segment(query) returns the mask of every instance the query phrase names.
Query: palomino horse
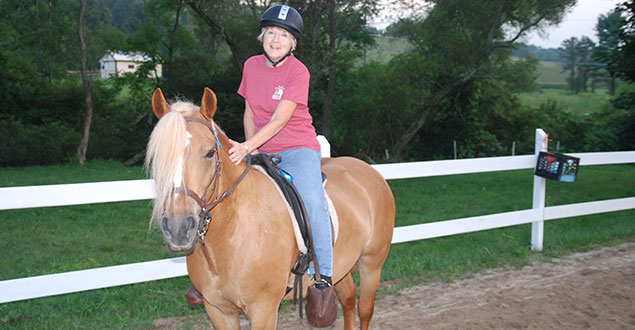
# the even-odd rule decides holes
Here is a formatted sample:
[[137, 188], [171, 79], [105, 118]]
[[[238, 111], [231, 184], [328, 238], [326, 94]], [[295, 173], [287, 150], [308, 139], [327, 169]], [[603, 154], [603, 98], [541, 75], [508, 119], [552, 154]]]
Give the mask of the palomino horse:
[[[239, 311], [243, 310], [250, 320], [252, 329], [276, 329], [279, 305], [284, 296], [290, 275], [299, 253], [288, 209], [271, 181], [258, 171], [246, 171], [245, 161], [236, 167], [228, 158], [229, 140], [212, 119], [216, 111], [216, 95], [206, 87], [200, 108], [188, 102], [167, 103], [160, 89], [155, 90], [152, 100], [154, 113], [160, 119], [153, 131], [148, 146], [146, 165], [150, 168], [157, 192], [152, 218], [157, 219], [168, 247], [174, 251], [187, 251], [187, 269], [192, 283], [203, 295], [206, 312], [217, 329], [239, 329]], [[394, 227], [395, 207], [393, 196], [388, 184], [379, 173], [366, 163], [349, 157], [323, 159], [322, 167], [328, 178], [326, 190], [333, 202], [339, 218], [339, 235], [334, 247], [334, 267], [333, 280], [338, 299], [342, 305], [346, 329], [356, 328], [356, 286], [351, 274], [359, 270], [361, 289], [358, 308], [361, 329], [367, 329], [373, 313], [375, 296], [380, 280], [381, 269], [389, 252]]]

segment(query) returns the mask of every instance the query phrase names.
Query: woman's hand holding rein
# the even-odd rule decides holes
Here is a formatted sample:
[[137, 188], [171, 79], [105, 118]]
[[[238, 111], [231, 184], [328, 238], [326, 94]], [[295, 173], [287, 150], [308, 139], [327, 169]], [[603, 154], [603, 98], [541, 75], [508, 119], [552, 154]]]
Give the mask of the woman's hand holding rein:
[[[230, 161], [236, 165], [240, 164], [240, 163], [250, 152], [249, 148], [246, 141], [242, 143], [239, 143], [233, 140], [229, 139], [230, 143], [232, 146], [229, 151], [229, 155]], [[250, 151], [252, 154], [257, 153], [257, 150]]]

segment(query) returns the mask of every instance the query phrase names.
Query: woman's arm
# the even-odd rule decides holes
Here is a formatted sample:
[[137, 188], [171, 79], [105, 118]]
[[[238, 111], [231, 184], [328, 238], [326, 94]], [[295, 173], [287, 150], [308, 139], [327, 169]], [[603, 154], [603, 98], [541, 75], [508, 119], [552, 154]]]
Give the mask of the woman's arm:
[[255, 123], [253, 117], [253, 112], [247, 100], [245, 100], [245, 109], [243, 119], [244, 131], [245, 135], [245, 139], [248, 140], [255, 134]]
[[246, 105], [244, 117], [244, 125], [246, 140], [242, 145], [232, 140], [232, 147], [229, 151], [230, 159], [234, 164], [238, 165], [246, 155], [248, 151], [250, 152], [255, 150], [279, 132], [286, 124], [293, 114], [297, 107], [297, 103], [287, 100], [281, 100], [278, 105], [270, 121], [260, 130], [254, 134], [255, 124], [253, 121], [253, 113], [246, 100]]

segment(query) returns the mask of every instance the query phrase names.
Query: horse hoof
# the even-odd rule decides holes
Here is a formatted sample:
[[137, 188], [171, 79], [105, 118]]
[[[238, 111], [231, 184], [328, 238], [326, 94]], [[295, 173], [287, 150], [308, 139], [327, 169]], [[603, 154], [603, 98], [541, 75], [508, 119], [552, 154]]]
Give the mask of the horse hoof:
[[194, 306], [203, 304], [204, 300], [204, 299], [201, 293], [192, 285], [186, 290], [185, 296], [186, 294], [187, 303]]

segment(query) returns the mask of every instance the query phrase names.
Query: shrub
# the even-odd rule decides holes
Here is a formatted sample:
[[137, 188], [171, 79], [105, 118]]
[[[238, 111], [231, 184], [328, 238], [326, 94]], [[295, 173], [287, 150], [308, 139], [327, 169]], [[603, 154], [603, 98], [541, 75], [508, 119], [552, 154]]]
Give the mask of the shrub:
[[0, 166], [20, 166], [57, 164], [65, 162], [74, 155], [79, 139], [79, 133], [67, 126], [59, 122], [52, 122], [40, 125], [26, 124], [11, 116], [0, 119], [0, 138], [3, 142], [0, 146]]
[[618, 146], [619, 150], [635, 150], [635, 84], [631, 84], [621, 87], [618, 96], [611, 101], [615, 110], [615, 115], [614, 124], [616, 128], [616, 134], [618, 142]]

